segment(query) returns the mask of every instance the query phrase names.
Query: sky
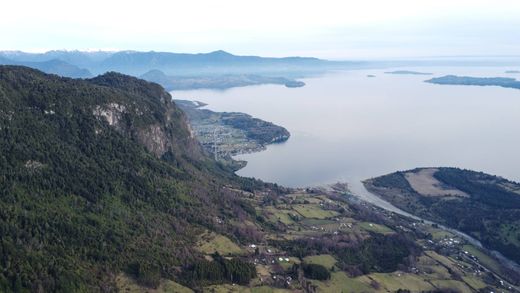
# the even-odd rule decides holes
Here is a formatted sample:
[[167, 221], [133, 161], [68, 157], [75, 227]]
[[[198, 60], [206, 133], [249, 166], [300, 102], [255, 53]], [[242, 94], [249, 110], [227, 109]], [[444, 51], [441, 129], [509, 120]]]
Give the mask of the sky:
[[417, 58], [437, 56], [483, 56], [520, 55], [520, 1], [502, 0], [485, 1], [481, 0], [365, 0], [351, 1], [321, 0], [317, 1], [269, 0], [168, 0], [127, 1], [113, 0], [46, 0], [5, 0], [0, 7], [0, 50], [18, 50], [36, 52], [58, 49], [75, 50], [117, 50], [162, 51], [196, 53], [223, 50], [240, 55], [283, 56], [311, 56], [329, 59], [384, 59]]

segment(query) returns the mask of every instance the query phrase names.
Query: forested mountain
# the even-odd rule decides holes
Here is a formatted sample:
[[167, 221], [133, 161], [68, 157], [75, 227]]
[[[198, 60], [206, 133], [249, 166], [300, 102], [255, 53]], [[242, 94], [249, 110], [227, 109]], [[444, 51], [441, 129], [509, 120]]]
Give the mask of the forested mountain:
[[190, 54], [163, 52], [148, 52], [122, 51], [113, 54], [100, 64], [101, 68], [130, 73], [143, 73], [153, 69], [158, 69], [163, 71], [168, 74], [191, 73], [196, 72], [197, 74], [226, 73], [244, 73], [282, 71], [290, 71], [301, 70], [318, 66], [324, 66], [335, 63], [315, 58], [294, 57], [282, 58], [267, 58], [256, 56], [237, 56], [224, 51], [216, 51], [208, 53]]
[[[491, 291], [512, 286], [496, 274], [504, 275], [516, 283], [518, 274], [485, 271], [475, 275], [482, 265], [462, 253], [463, 245], [454, 246], [435, 236], [441, 233], [453, 239], [457, 237], [435, 227], [383, 211], [351, 197], [341, 183], [327, 189], [288, 189], [235, 175], [232, 170], [208, 157], [193, 136], [184, 114], [160, 85], [112, 72], [90, 79], [70, 79], [19, 66], [0, 66], [0, 292], [141, 292], [151, 290], [173, 292], [251, 290], [283, 289], [304, 292], [335, 292], [353, 286], [364, 292], [379, 290], [392, 292], [402, 288], [428, 292], [454, 285], [466, 289]], [[397, 279], [412, 280], [396, 284]]]
[[0, 65], [16, 65], [25, 66], [37, 69], [43, 71], [47, 73], [56, 74], [62, 76], [76, 78], [87, 78], [92, 76], [89, 70], [81, 68], [75, 65], [66, 62], [60, 59], [53, 59], [40, 61], [14, 60], [4, 57], [0, 56]]
[[[249, 218], [251, 211], [235, 192], [221, 186], [250, 186], [256, 182], [239, 178], [205, 157], [191, 135], [183, 114], [160, 86], [116, 73], [110, 73], [88, 80], [67, 79], [22, 67], [0, 65], [0, 268], [0, 291], [90, 292], [115, 290], [114, 276], [123, 270], [144, 284], [153, 284], [163, 277], [172, 279], [180, 267], [190, 264], [202, 256], [192, 249], [196, 236], [205, 230], [216, 230], [215, 223], [233, 217]], [[224, 234], [227, 227], [218, 227]]]

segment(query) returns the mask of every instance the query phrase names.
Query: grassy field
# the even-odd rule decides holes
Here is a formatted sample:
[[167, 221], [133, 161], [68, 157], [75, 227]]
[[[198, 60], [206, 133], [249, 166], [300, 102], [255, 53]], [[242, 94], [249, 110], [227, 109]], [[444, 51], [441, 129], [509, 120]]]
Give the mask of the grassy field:
[[249, 293], [251, 292], [250, 288], [242, 286], [236, 285], [227, 284], [223, 284], [221, 285], [217, 285], [209, 286], [204, 288], [203, 292], [222, 293]]
[[314, 204], [318, 204], [322, 202], [323, 200], [323, 198], [319, 196], [310, 196], [307, 194], [293, 194], [288, 197], [290, 197], [298, 203], [303, 203], [304, 201], [308, 203]]
[[259, 286], [261, 287], [257, 287], [251, 288], [251, 293], [288, 293], [293, 291], [283, 289], [273, 288], [266, 286]]
[[311, 281], [318, 286], [318, 292], [352, 293], [357, 292], [374, 292], [374, 288], [369, 285], [354, 278], [349, 277], [345, 272], [332, 272], [330, 280], [324, 282], [320, 281]]
[[206, 254], [211, 254], [217, 251], [222, 255], [239, 255], [245, 253], [244, 249], [234, 243], [228, 238], [222, 235], [211, 233], [209, 234], [206, 234], [202, 236], [198, 246], [198, 250]]
[[308, 264], [318, 264], [330, 269], [336, 264], [337, 260], [332, 256], [327, 254], [322, 254], [324, 255], [320, 255], [308, 256], [303, 259], [304, 262]]
[[429, 277], [433, 279], [449, 279], [451, 274], [449, 273], [448, 269], [443, 266], [438, 264], [438, 262], [434, 259], [426, 255], [424, 255], [418, 258], [417, 267], [418, 268], [422, 271], [427, 272]]
[[432, 228], [432, 230], [431, 232], [433, 240], [437, 240], [435, 241], [441, 240], [447, 238], [452, 238], [453, 236], [453, 234], [447, 231]]
[[472, 245], [464, 245], [463, 248], [464, 250], [478, 258], [479, 262], [481, 262], [484, 266], [493, 271], [499, 273], [500, 271], [500, 264], [495, 260], [489, 256], [480, 251], [479, 249]]
[[150, 293], [193, 293], [194, 291], [175, 282], [169, 280], [165, 280], [161, 282], [160, 286], [156, 289], [152, 289], [143, 287], [139, 285], [131, 278], [123, 274], [116, 277], [117, 288], [118, 288], [120, 292], [133, 293], [149, 292]]
[[454, 280], [432, 280], [431, 283], [440, 289], [444, 289], [448, 288], [457, 290], [462, 293], [469, 293], [474, 292], [469, 287], [462, 282]]
[[413, 292], [418, 292], [431, 290], [435, 289], [431, 284], [424, 280], [424, 277], [418, 276], [417, 275], [399, 272], [395, 272], [393, 273], [384, 274], [382, 273], [376, 273], [368, 275], [369, 278], [377, 282], [380, 286], [388, 291], [393, 292], [397, 291], [399, 289], [407, 289]]
[[[466, 263], [462, 260], [454, 260], [455, 254], [442, 255], [433, 251], [425, 251], [417, 260], [415, 267], [419, 270], [418, 274], [407, 273], [399, 271], [391, 273], [374, 273], [356, 277], [352, 277], [337, 267], [337, 260], [332, 254], [326, 254], [306, 256], [301, 262], [319, 264], [331, 270], [331, 279], [326, 281], [308, 280], [317, 286], [317, 292], [393, 292], [399, 289], [407, 289], [413, 292], [429, 291], [438, 288], [454, 288], [461, 292], [472, 292], [487, 287], [481, 277], [473, 275], [474, 264]], [[368, 232], [385, 234], [396, 233], [389, 225], [378, 224], [346, 216], [342, 217], [338, 212], [324, 209], [321, 202], [326, 205], [331, 204], [330, 200], [316, 196], [307, 196], [299, 194], [294, 197], [294, 202], [290, 200], [274, 205], [266, 205], [261, 208], [257, 209], [257, 214], [262, 216], [270, 222], [282, 228], [279, 232], [267, 233], [265, 238], [278, 240], [287, 239], [296, 239], [304, 237], [318, 237], [328, 233], [355, 234], [360, 240], [370, 236]], [[270, 287], [273, 275], [286, 273], [296, 263], [300, 262], [299, 258], [289, 256], [290, 261], [278, 261], [278, 253], [284, 253], [268, 243], [262, 250], [272, 249], [274, 262], [260, 263], [256, 264], [258, 276], [250, 282], [248, 286], [225, 284], [206, 287], [203, 292], [271, 293], [292, 292]], [[249, 253], [254, 253], [252, 249], [245, 247], [248, 243], [242, 243], [242, 248], [223, 235], [212, 233], [206, 233], [201, 238], [198, 249], [208, 255], [216, 251], [224, 255], [239, 255]], [[425, 232], [432, 233], [434, 239], [452, 238], [453, 234], [425, 225]], [[480, 253], [475, 247], [467, 246], [465, 250], [479, 258], [481, 263], [486, 266], [494, 260]], [[292, 290], [302, 289], [296, 280], [292, 284]], [[462, 278], [454, 281], [454, 274]], [[421, 239], [422, 243], [426, 244], [426, 239]], [[246, 225], [253, 224], [245, 222], [240, 224]]]
[[336, 212], [322, 209], [319, 205], [313, 204], [300, 204], [292, 206], [294, 207], [292, 208], [299, 213], [302, 216], [306, 218], [323, 219], [325, 219], [336, 216], [339, 214]]
[[454, 271], [458, 271], [459, 270], [456, 266], [453, 260], [452, 260], [433, 251], [425, 251], [425, 254], [442, 264], [444, 266]]
[[476, 278], [472, 276], [464, 276], [462, 278], [467, 285], [471, 287], [475, 290], [478, 290], [483, 288], [486, 287], [486, 284], [477, 278]]
[[204, 292], [225, 293], [289, 293], [292, 291], [283, 289], [273, 288], [266, 286], [252, 287], [252, 288], [236, 285], [225, 284], [221, 285], [217, 285], [206, 287], [204, 288]]
[[266, 209], [270, 214], [269, 218], [268, 216], [269, 221], [274, 222], [276, 222], [275, 223], [279, 221], [286, 225], [290, 225], [295, 223], [293, 219], [292, 219], [290, 215], [297, 215], [296, 211], [291, 210], [279, 209], [273, 207], [269, 207], [271, 208]]
[[365, 222], [361, 222], [358, 226], [367, 231], [384, 234], [390, 234], [395, 233], [393, 230], [383, 225], [381, 225], [373, 223]]

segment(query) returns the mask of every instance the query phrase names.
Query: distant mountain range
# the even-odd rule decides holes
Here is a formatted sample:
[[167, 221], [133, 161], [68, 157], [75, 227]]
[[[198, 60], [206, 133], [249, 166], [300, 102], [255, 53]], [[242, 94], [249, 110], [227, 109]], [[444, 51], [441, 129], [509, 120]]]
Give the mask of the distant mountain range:
[[[512, 66], [520, 63], [519, 59], [484, 59], [480, 58], [464, 59], [401, 60], [387, 61], [332, 61], [309, 57], [288, 57], [280, 58], [253, 56], [239, 56], [220, 50], [208, 53], [188, 54], [188, 53], [124, 51], [79, 51], [56, 50], [43, 53], [31, 53], [19, 51], [0, 51], [0, 65], [20, 65], [38, 69], [44, 72], [72, 78], [87, 78], [113, 71], [146, 79], [160, 84], [168, 89], [223, 88], [259, 84], [281, 84], [290, 87], [298, 87], [304, 84], [294, 79], [318, 75], [331, 70], [339, 70], [400, 67], [407, 66], [472, 66], [479, 65], [493, 66], [502, 65]], [[408, 71], [396, 71], [402, 74]]]
[[[0, 51], [0, 65], [20, 65], [38, 69], [44, 72], [72, 78], [87, 78], [107, 72], [113, 71], [144, 78], [150, 81], [156, 82], [168, 89], [215, 88], [227, 88], [237, 86], [268, 83], [285, 85], [289, 87], [297, 87], [305, 85], [293, 79], [316, 74], [333, 69], [344, 69], [365, 64], [361, 62], [355, 62], [331, 61], [308, 57], [300, 57], [270, 58], [255, 56], [237, 56], [221, 50], [208, 53], [190, 54], [185, 53], [124, 51], [97, 51], [93, 52], [81, 51], [58, 51], [39, 53], [30, 53], [19, 51]], [[159, 79], [157, 72], [161, 75]]]
[[55, 74], [67, 77], [78, 78], [85, 78], [92, 77], [92, 73], [88, 70], [71, 64], [59, 59], [55, 59], [40, 61], [15, 60], [0, 56], [0, 65], [19, 65], [29, 67], [40, 70], [47, 73]]
[[[114, 71], [139, 76], [151, 70], [158, 69], [169, 75], [200, 75], [248, 73], [254, 73], [297, 72], [336, 67], [341, 67], [355, 62], [336, 62], [307, 57], [268, 58], [256, 56], [238, 56], [220, 50], [208, 53], [190, 54], [181, 53], [159, 52], [119, 51], [115, 52], [103, 51], [87, 52], [83, 51], [50, 51], [43, 53], [30, 53], [18, 51], [0, 51], [0, 63], [5, 64], [31, 65], [30, 67], [47, 69], [41, 64], [54, 60], [58, 60], [76, 68], [83, 74], [87, 71], [95, 75], [110, 71]], [[60, 75], [71, 76], [71, 71], [69, 70]], [[76, 76], [80, 74], [73, 72]]]

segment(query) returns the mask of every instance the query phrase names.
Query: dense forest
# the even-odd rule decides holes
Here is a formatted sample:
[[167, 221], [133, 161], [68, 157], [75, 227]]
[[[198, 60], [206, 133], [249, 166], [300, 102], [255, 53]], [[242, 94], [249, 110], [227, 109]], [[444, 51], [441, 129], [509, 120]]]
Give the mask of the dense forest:
[[[291, 195], [295, 190], [235, 175], [233, 170], [207, 156], [187, 125], [185, 114], [159, 85], [112, 72], [90, 79], [68, 79], [17, 66], [0, 66], [0, 292], [115, 292], [120, 289], [118, 280], [127, 278], [141, 289], [159, 288], [169, 280], [199, 291], [212, 285], [247, 286], [261, 279], [261, 262], [273, 270], [266, 283], [277, 288], [313, 288], [313, 280], [332, 281], [339, 271], [350, 278], [372, 273], [407, 272], [424, 251], [415, 238], [426, 236], [423, 232], [399, 230], [397, 225], [410, 225], [403, 219], [390, 220], [370, 207], [348, 201], [343, 192], [318, 196], [310, 189]], [[478, 188], [484, 179], [474, 180], [470, 177], [450, 183], [468, 192]], [[328, 222], [338, 226], [336, 233], [315, 230], [305, 222]], [[223, 244], [239, 251], [219, 254], [219, 250], [203, 251], [200, 244]], [[332, 266], [305, 262], [305, 258], [326, 254], [335, 260]], [[409, 191], [413, 191], [402, 175], [381, 180], [382, 185], [394, 183]], [[294, 226], [273, 220], [273, 213], [280, 213], [291, 205], [293, 209], [286, 220]], [[358, 222], [356, 230], [340, 230], [340, 220], [346, 218]], [[384, 233], [361, 227], [361, 222], [381, 224], [380, 228], [390, 225]], [[507, 188], [497, 193], [503, 200], [516, 200]], [[300, 237], [272, 237], [288, 233], [292, 228]], [[482, 205], [489, 199], [481, 194], [475, 202]], [[506, 188], [517, 186], [508, 181], [499, 181]], [[444, 181], [455, 180], [446, 172]], [[506, 209], [513, 214], [517, 209]], [[259, 245], [252, 250], [252, 243]]]
[[[197, 235], [204, 229], [216, 230], [215, 220], [239, 216], [243, 218], [253, 217], [250, 209], [237, 194], [220, 186], [227, 185], [245, 189], [263, 188], [263, 183], [238, 177], [224, 167], [206, 158], [190, 134], [183, 114], [171, 100], [171, 96], [158, 85], [115, 73], [109, 73], [89, 80], [75, 80], [46, 74], [27, 68], [12, 66], [0, 66], [0, 268], [0, 292], [26, 292], [43, 291], [68, 292], [114, 291], [114, 274], [123, 271], [136, 275], [145, 284], [155, 284], [160, 277], [176, 279], [178, 269], [202, 259], [192, 248]], [[222, 233], [233, 233], [225, 227], [219, 227]]]
[[337, 236], [325, 236], [321, 238], [311, 238], [288, 241], [282, 241], [274, 242], [275, 245], [287, 251], [291, 254], [302, 258], [306, 256], [321, 254], [333, 254], [339, 261], [338, 266], [342, 269], [349, 272], [353, 275], [367, 274], [373, 272], [391, 272], [396, 270], [401, 266], [406, 266], [407, 257], [416, 255], [420, 252], [420, 248], [416, 246], [414, 242], [402, 235], [384, 235], [373, 233], [370, 237], [358, 243], [347, 237]]

